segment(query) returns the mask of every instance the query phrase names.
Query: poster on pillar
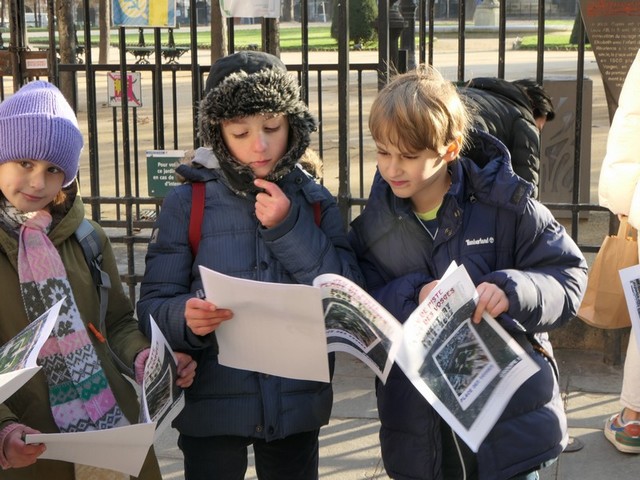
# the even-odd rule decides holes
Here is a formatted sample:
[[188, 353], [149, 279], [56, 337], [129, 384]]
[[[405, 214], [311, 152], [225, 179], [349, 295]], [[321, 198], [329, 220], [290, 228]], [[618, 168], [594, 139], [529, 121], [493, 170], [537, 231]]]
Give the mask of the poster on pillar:
[[251, 2], [244, 0], [220, 0], [220, 4], [222, 15], [226, 17], [247, 18], [259, 17], [270, 18], [279, 18], [281, 10], [281, 0], [255, 0]]
[[175, 27], [176, 23], [176, 0], [112, 0], [112, 20], [113, 26], [132, 27]]
[[580, 0], [579, 3], [587, 38], [592, 47], [603, 81], [608, 107], [609, 117], [611, 121], [617, 108], [620, 92], [630, 66], [640, 46], [640, 2], [636, 0]]

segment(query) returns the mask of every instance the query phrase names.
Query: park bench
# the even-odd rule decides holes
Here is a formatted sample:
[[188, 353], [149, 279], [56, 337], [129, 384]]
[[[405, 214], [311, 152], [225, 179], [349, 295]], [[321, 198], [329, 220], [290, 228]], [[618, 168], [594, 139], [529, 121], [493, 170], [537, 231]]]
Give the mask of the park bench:
[[[135, 45], [127, 46], [127, 51], [131, 53], [136, 59], [136, 64], [150, 64], [150, 55], [156, 52], [156, 47], [147, 45], [145, 41], [143, 28], [139, 28], [139, 36], [138, 43]], [[166, 63], [175, 64], [180, 57], [189, 50], [189, 47], [180, 46], [176, 46], [173, 33], [173, 28], [169, 28], [168, 44], [160, 46], [160, 54], [168, 61]]]
[[[85, 45], [78, 42], [77, 31], [74, 31], [75, 40], [76, 44], [76, 62], [79, 64], [83, 64], [84, 62], [83, 56], [85, 52]], [[36, 47], [40, 51], [49, 51], [49, 44]], [[56, 46], [56, 52], [59, 58], [60, 50], [59, 46]]]

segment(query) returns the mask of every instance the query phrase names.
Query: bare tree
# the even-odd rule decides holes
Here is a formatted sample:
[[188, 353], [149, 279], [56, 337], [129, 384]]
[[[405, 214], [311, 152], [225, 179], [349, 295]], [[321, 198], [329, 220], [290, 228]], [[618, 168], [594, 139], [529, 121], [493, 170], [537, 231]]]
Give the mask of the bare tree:
[[[58, 30], [60, 57], [61, 64], [76, 64], [76, 48], [77, 44], [76, 39], [74, 19], [74, 0], [56, 0], [56, 14]], [[61, 91], [74, 108], [76, 104], [76, 93], [74, 72], [66, 71], [59, 73], [59, 86]]]
[[217, 59], [225, 56], [228, 54], [227, 41], [227, 31], [225, 19], [222, 14], [219, 2], [212, 2], [211, 7], [211, 63], [213, 64]]
[[293, 14], [293, 0], [283, 0], [282, 3], [282, 21], [285, 22], [289, 22], [293, 20], [294, 19]]
[[111, 6], [110, 0], [99, 0], [99, 10], [98, 14], [99, 18], [99, 64], [107, 64], [110, 50], [110, 28]]

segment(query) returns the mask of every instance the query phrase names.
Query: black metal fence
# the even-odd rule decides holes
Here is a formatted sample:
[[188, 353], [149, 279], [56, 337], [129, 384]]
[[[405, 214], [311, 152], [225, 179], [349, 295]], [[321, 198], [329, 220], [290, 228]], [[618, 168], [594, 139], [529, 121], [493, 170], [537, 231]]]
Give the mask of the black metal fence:
[[[149, 193], [150, 176], [168, 185], [172, 179], [147, 160], [147, 151], [181, 151], [196, 147], [195, 120], [205, 76], [209, 69], [206, 52], [198, 49], [197, 29], [202, 28], [194, 15], [187, 26], [178, 27], [190, 31], [190, 43], [177, 49], [174, 41], [163, 40], [163, 35], [172, 34], [168, 29], [153, 28], [153, 42], [139, 41], [127, 44], [126, 35], [133, 30], [120, 27], [116, 58], [106, 65], [95, 62], [95, 49], [84, 47], [78, 64], [55, 64], [55, 75], [71, 71], [76, 93], [76, 109], [87, 140], [79, 175], [82, 193], [91, 215], [106, 228], [116, 248], [122, 248], [127, 260], [122, 277], [133, 300], [143, 272], [144, 252], [163, 196]], [[335, 195], [346, 222], [357, 215], [366, 198], [375, 167], [374, 149], [366, 128], [368, 108], [380, 85], [386, 82], [394, 69], [410, 68], [417, 63], [446, 64], [442, 72], [453, 81], [465, 81], [470, 74], [467, 62], [477, 38], [493, 38], [497, 47], [485, 55], [491, 75], [506, 78], [508, 59], [507, 51], [513, 48], [512, 21], [523, 22], [522, 16], [507, 17], [507, 1], [499, 2], [495, 25], [477, 26], [468, 20], [464, 2], [455, 2], [455, 16], [449, 10], [446, 14], [456, 20], [447, 22], [441, 11], [442, 3], [431, 0], [389, 2], [379, 0], [378, 49], [368, 61], [355, 61], [356, 53], [350, 50], [348, 39], [348, 2], [337, 2], [332, 14], [337, 18], [341, 40], [332, 62], [308, 49], [309, 8], [306, 1], [301, 2], [300, 17], [302, 42], [299, 62], [287, 62], [289, 69], [297, 73], [306, 100], [321, 125], [312, 145], [324, 160], [324, 183]], [[551, 208], [565, 213], [569, 231], [585, 252], [594, 252], [598, 246], [581, 239], [579, 233], [581, 216], [587, 211], [603, 210], [579, 195], [590, 187], [582, 183], [581, 165], [591, 159], [582, 157], [583, 135], [591, 135], [591, 125], [583, 125], [583, 84], [586, 46], [582, 40], [571, 53], [576, 65], [570, 68], [575, 88], [575, 126], [571, 135], [574, 146], [567, 201], [547, 202]], [[541, 83], [548, 74], [543, 39], [550, 6], [539, 0], [536, 12], [527, 14], [527, 32], [538, 35], [538, 49], [530, 54], [527, 69]], [[84, 24], [78, 35], [80, 45], [91, 45], [91, 25], [89, 1], [83, 0]], [[403, 27], [399, 32], [388, 27], [403, 13]], [[49, 51], [56, 50], [56, 37], [48, 36]], [[0, 76], [3, 99], [10, 86]], [[273, 28], [273, 23], [264, 20], [257, 28]], [[444, 51], [439, 47], [446, 37], [451, 49]], [[229, 20], [230, 39], [237, 26]]]

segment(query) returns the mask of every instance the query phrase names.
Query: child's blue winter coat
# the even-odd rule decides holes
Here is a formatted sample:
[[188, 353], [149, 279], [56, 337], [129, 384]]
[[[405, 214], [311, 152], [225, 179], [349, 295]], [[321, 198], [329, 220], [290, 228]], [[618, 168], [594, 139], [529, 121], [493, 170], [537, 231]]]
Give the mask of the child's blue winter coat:
[[[215, 333], [202, 337], [194, 335], [186, 326], [184, 316], [185, 304], [202, 286], [198, 264], [235, 277], [268, 282], [310, 284], [317, 275], [330, 272], [338, 273], [362, 284], [361, 274], [347, 238], [342, 220], [331, 194], [299, 168], [295, 168], [277, 183], [291, 201], [291, 209], [285, 220], [275, 228], [264, 229], [255, 217], [255, 195], [239, 196], [229, 188], [219, 170], [181, 166], [178, 170], [188, 181], [206, 181], [206, 197], [201, 236], [197, 258], [192, 257], [188, 241], [188, 234], [192, 189], [189, 183], [174, 188], [166, 198], [146, 259], [146, 269], [137, 310], [142, 325], [146, 326], [151, 314], [173, 348], [193, 353], [198, 362], [195, 381], [186, 392], [186, 405], [173, 424], [181, 433], [191, 436], [233, 435], [274, 440], [296, 433], [315, 430], [328, 423], [332, 404], [332, 389], [329, 383], [295, 380], [225, 367], [218, 364]], [[322, 214], [320, 229], [314, 222], [313, 205], [320, 201]]]
[[[492, 282], [504, 290], [509, 300], [509, 312], [497, 319], [540, 366], [540, 371], [525, 382], [512, 398], [498, 422], [482, 444], [477, 454], [480, 479], [506, 479], [553, 459], [561, 453], [567, 441], [566, 419], [555, 373], [555, 362], [534, 350], [527, 336], [531, 335], [551, 353], [547, 331], [562, 326], [575, 315], [585, 289], [587, 265], [579, 249], [544, 206], [530, 198], [531, 185], [516, 177], [510, 166], [508, 153], [500, 142], [488, 135], [478, 133], [474, 153], [485, 160], [482, 168], [468, 158], [461, 158], [450, 165], [452, 184], [438, 213], [439, 230], [433, 244], [433, 252], [429, 252], [426, 232], [414, 215], [409, 201], [395, 197], [387, 183], [377, 174], [365, 210], [353, 221], [350, 239], [358, 256], [370, 293], [403, 323], [417, 305], [418, 294], [423, 285], [442, 276], [452, 260], [464, 265], [475, 283]], [[395, 365], [385, 385], [378, 383], [377, 394], [385, 466], [393, 478], [431, 480], [441, 478], [440, 418]]]

